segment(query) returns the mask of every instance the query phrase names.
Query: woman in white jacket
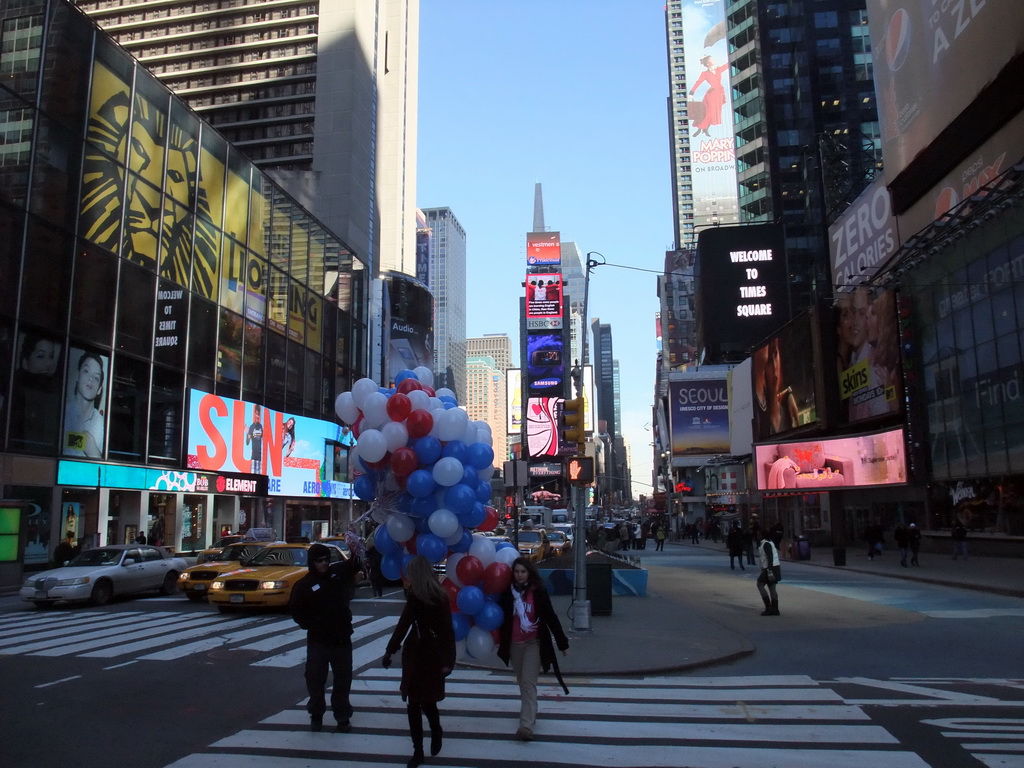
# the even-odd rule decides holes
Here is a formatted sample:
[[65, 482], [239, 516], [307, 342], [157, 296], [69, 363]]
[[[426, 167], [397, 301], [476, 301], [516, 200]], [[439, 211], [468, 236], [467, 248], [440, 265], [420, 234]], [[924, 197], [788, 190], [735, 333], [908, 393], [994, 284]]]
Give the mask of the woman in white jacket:
[[758, 550], [760, 561], [760, 573], [757, 580], [757, 587], [765, 606], [762, 616], [780, 616], [777, 592], [777, 582], [781, 580], [781, 562], [779, 553], [773, 541], [758, 529]]

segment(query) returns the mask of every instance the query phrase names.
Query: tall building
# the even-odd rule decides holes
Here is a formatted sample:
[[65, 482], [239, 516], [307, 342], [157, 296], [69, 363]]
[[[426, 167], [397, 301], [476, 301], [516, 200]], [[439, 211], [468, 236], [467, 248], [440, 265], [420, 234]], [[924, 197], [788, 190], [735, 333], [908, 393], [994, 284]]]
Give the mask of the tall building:
[[499, 466], [508, 457], [508, 447], [506, 417], [506, 380], [505, 371], [491, 355], [471, 355], [467, 356], [466, 367], [467, 384], [464, 405], [471, 421], [482, 420], [490, 426], [493, 441], [492, 446], [495, 457], [495, 465]]
[[419, 0], [235, 0], [229, 3], [183, 0], [74, 0], [94, 20], [249, 159], [372, 265], [374, 276], [389, 269], [415, 275], [415, 215]]
[[471, 337], [466, 340], [467, 348], [467, 357], [488, 356], [494, 360], [497, 370], [503, 373], [508, 369], [514, 367], [512, 363], [512, 350], [510, 337], [506, 334], [485, 334], [480, 337]]
[[729, 52], [724, 32], [726, 0], [668, 0], [665, 6], [666, 35], [670, 92], [668, 100], [669, 133], [672, 166], [675, 248], [692, 247], [697, 232], [704, 227], [734, 223], [738, 220], [735, 146], [732, 115], [732, 94], [729, 88]]
[[[629, 475], [621, 439], [621, 414], [619, 400], [618, 362], [613, 356], [611, 324], [602, 323], [596, 316], [592, 321], [593, 359], [596, 395], [599, 438], [604, 444], [604, 476], [599, 482], [599, 490], [604, 496], [603, 504], [617, 504], [630, 497], [631, 490], [624, 480]], [[604, 430], [599, 428], [603, 422]]]
[[428, 285], [434, 296], [434, 363], [435, 387], [447, 387], [456, 393], [457, 398], [461, 403], [465, 393], [466, 371], [466, 304], [467, 296], [466, 273], [466, 232], [448, 207], [421, 209], [431, 233], [429, 256], [430, 260]]
[[735, 117], [740, 213], [741, 222], [781, 222], [785, 225], [793, 310], [808, 306], [815, 297], [831, 297], [831, 279], [824, 254], [828, 254], [827, 222], [868, 184], [880, 164], [881, 154], [869, 31], [865, 0], [839, 0], [816, 4], [810, 13], [806, 3], [735, 0], [728, 5], [728, 31]]

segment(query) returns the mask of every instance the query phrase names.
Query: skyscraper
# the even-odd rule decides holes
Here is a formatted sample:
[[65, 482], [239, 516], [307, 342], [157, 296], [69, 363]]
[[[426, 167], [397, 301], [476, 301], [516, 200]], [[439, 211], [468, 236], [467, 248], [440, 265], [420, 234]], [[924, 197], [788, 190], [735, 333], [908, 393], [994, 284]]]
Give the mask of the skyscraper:
[[447, 387], [453, 390], [461, 403], [465, 393], [466, 373], [466, 238], [465, 230], [448, 207], [421, 209], [431, 232], [429, 278], [427, 282], [434, 296], [434, 363], [435, 387]]
[[232, 3], [136, 0], [74, 0], [96, 22], [293, 197], [372, 265], [374, 276], [389, 269], [415, 275], [415, 207], [419, 0], [236, 0]]
[[505, 369], [490, 355], [470, 355], [466, 359], [466, 396], [463, 403], [471, 421], [482, 420], [490, 426], [496, 466], [500, 464], [508, 455], [508, 444], [506, 410], [506, 386]]

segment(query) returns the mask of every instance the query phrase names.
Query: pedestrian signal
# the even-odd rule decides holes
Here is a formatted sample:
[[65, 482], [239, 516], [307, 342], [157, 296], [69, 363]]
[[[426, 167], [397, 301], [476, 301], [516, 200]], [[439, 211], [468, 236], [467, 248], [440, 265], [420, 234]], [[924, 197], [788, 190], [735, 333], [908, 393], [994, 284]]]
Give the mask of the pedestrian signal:
[[584, 485], [594, 482], [594, 461], [592, 457], [584, 456], [569, 457], [566, 461], [566, 474], [570, 483]]

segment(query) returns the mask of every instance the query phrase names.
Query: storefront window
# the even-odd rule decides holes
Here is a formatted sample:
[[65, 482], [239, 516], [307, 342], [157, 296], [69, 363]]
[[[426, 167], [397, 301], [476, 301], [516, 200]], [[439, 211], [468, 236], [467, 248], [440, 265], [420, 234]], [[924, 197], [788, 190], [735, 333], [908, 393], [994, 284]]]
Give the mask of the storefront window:
[[157, 546], [174, 546], [177, 533], [175, 522], [176, 504], [176, 496], [172, 494], [151, 493], [150, 498], [150, 503], [147, 521], [147, 537], [149, 542]]
[[193, 496], [185, 495], [183, 501], [181, 543], [179, 550], [183, 552], [204, 550], [206, 538], [205, 533], [206, 512], [205, 508], [206, 500], [204, 496]]

